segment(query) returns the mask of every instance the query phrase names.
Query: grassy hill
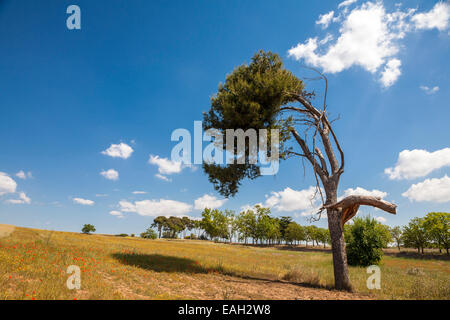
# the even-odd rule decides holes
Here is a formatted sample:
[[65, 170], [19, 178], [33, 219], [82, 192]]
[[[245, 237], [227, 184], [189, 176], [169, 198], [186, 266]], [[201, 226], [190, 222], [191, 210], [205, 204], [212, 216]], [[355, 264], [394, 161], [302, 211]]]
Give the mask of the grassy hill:
[[[339, 292], [330, 289], [333, 283], [333, 273], [331, 255], [328, 250], [281, 247], [260, 247], [214, 243], [206, 241], [184, 240], [149, 240], [137, 238], [102, 235], [93, 235], [32, 229], [0, 225], [0, 299], [223, 299], [380, 299], [450, 299], [450, 261], [435, 259], [418, 259], [414, 257], [398, 257], [386, 255], [381, 262], [381, 290], [369, 290], [366, 286], [367, 274], [365, 268], [350, 267], [350, 277], [355, 289], [354, 293]], [[65, 284], [69, 276], [66, 272], [68, 265], [78, 265], [81, 269], [81, 290], [69, 290]]]

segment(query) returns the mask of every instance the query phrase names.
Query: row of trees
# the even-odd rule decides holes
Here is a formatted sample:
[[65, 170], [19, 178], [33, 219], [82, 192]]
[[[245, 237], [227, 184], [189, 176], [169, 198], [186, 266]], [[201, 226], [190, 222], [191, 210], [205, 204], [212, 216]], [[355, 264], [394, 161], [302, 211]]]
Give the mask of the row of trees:
[[[316, 246], [321, 245], [325, 246], [331, 242], [329, 230], [312, 225], [306, 226], [300, 225], [287, 216], [275, 217], [270, 216], [270, 209], [257, 205], [252, 209], [243, 211], [236, 215], [233, 210], [204, 209], [201, 220], [193, 220], [187, 217], [168, 217], [160, 216], [155, 218], [151, 227], [157, 229], [160, 238], [173, 238], [184, 237], [189, 233], [189, 238], [211, 239], [215, 241], [251, 243], [256, 244], [299, 244], [303, 241], [307, 247], [309, 243]], [[444, 248], [449, 254], [450, 240], [450, 213], [431, 212], [423, 218], [414, 218], [404, 227], [397, 226], [391, 228], [377, 221], [373, 221], [375, 231], [380, 238], [383, 249], [393, 242], [401, 251], [401, 246], [414, 248], [423, 253], [424, 248], [438, 248], [441, 253]], [[345, 239], [347, 243], [351, 242], [353, 225], [347, 224], [344, 228]], [[150, 227], [141, 237], [148, 238], [156, 238], [157, 235]]]
[[425, 248], [438, 248], [440, 253], [444, 248], [449, 255], [450, 239], [450, 213], [438, 212], [431, 212], [422, 218], [413, 218], [407, 225], [402, 228], [397, 226], [391, 229], [391, 235], [399, 250], [403, 246], [411, 248], [416, 248], [419, 252], [423, 253]]
[[193, 220], [186, 217], [168, 217], [160, 216], [155, 218], [152, 227], [157, 228], [160, 238], [176, 238], [181, 234], [185, 235], [187, 231], [192, 232], [189, 238], [200, 238], [226, 242], [242, 242], [246, 244], [250, 242], [254, 244], [298, 244], [303, 240], [307, 247], [309, 243], [325, 246], [330, 243], [329, 230], [312, 225], [310, 226], [302, 226], [293, 221], [291, 217], [272, 217], [270, 214], [270, 209], [257, 205], [252, 209], [243, 211], [236, 215], [233, 210], [204, 209], [201, 220]]

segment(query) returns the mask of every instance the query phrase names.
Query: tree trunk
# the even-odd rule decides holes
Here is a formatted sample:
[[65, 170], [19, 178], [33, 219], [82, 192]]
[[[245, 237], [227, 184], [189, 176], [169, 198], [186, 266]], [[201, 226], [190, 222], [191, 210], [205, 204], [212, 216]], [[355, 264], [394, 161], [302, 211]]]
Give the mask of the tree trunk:
[[345, 241], [344, 238], [343, 230], [341, 226], [341, 214], [338, 210], [334, 209], [327, 209], [328, 224], [331, 238], [331, 245], [333, 258], [334, 274], [335, 284], [335, 288], [339, 290], [347, 290], [351, 291], [352, 289], [349, 278]]

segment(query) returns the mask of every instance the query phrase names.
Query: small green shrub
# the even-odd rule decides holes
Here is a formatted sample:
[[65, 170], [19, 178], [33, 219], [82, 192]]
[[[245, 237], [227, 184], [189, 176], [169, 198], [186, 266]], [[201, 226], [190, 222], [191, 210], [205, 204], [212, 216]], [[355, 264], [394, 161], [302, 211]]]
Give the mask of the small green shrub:
[[349, 231], [350, 234], [347, 245], [347, 257], [349, 265], [358, 266], [368, 266], [378, 264], [382, 257], [383, 253], [382, 249], [384, 243], [383, 234], [381, 234], [377, 225], [379, 223], [370, 217], [363, 218], [355, 218], [354, 222]]
[[154, 230], [150, 227], [144, 232], [140, 234], [141, 238], [150, 239], [157, 239], [158, 236], [155, 230]]
[[121, 237], [128, 237], [128, 234], [123, 233], [121, 234], [116, 235], [116, 236]]

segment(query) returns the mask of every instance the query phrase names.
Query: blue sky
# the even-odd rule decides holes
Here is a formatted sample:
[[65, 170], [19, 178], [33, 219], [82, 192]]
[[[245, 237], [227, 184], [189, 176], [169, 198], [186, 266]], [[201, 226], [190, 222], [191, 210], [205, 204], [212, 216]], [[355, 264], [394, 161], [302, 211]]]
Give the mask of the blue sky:
[[[278, 174], [244, 182], [236, 197], [223, 202], [200, 168], [180, 168], [168, 162], [174, 143], [169, 140], [173, 129], [184, 128], [193, 131], [194, 120], [202, 120], [202, 112], [209, 110], [209, 98], [217, 91], [217, 86], [234, 67], [245, 62], [259, 49], [270, 50], [280, 54], [287, 67], [302, 79], [312, 74], [301, 66], [314, 66], [326, 72], [329, 80], [328, 108], [332, 116], [341, 116], [334, 126], [346, 154], [346, 169], [341, 181], [340, 195], [358, 192], [377, 194], [398, 205], [397, 216], [362, 207], [361, 212], [384, 218], [389, 225], [403, 225], [414, 216], [423, 216], [430, 211], [448, 211], [450, 207], [450, 176], [449, 78], [449, 3], [434, 1], [369, 2], [365, 1], [130, 1], [21, 1], [3, 0], [0, 6], [0, 222], [22, 226], [78, 232], [84, 223], [93, 223], [100, 233], [139, 233], [152, 223], [154, 212], [176, 212], [194, 217], [200, 216], [202, 203], [240, 211], [240, 207], [257, 203], [271, 204], [273, 215], [290, 215], [303, 224], [307, 224], [305, 199], [314, 180], [309, 167], [304, 171], [298, 158], [282, 162]], [[77, 4], [81, 10], [81, 31], [66, 28], [67, 6]], [[111, 157], [106, 150], [120, 144], [130, 146], [133, 152], [122, 157]], [[307, 88], [322, 90], [320, 82], [307, 81]], [[357, 30], [367, 30], [367, 36], [361, 37]], [[325, 227], [326, 219], [317, 224]], [[149, 164], [151, 154], [156, 160]], [[146, 194], [132, 194], [141, 190]]]

